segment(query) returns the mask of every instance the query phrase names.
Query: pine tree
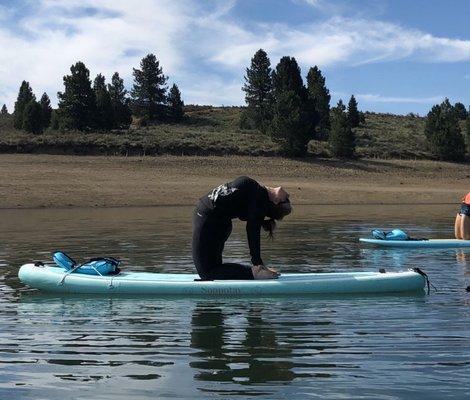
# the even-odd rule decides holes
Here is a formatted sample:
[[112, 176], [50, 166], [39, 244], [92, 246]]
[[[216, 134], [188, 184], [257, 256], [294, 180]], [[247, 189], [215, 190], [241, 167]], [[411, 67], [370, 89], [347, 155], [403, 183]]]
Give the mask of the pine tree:
[[108, 84], [108, 90], [111, 100], [111, 104], [113, 112], [113, 128], [128, 128], [132, 120], [131, 109], [130, 111], [129, 102], [127, 96], [127, 91], [124, 86], [124, 81], [119, 76], [118, 72], [115, 72], [112, 77], [111, 84]]
[[169, 92], [168, 99], [167, 97], [168, 105], [169, 117], [171, 121], [177, 122], [182, 120], [184, 113], [183, 106], [185, 105], [181, 99], [181, 94], [177, 85], [174, 83]]
[[242, 89], [245, 93], [245, 99], [247, 106], [246, 113], [246, 117], [252, 120], [254, 128], [259, 129], [262, 133], [266, 132], [271, 116], [273, 83], [272, 85], [272, 73], [269, 59], [266, 52], [261, 49], [256, 52], [251, 60], [251, 66], [246, 69], [245, 83]]
[[8, 115], [8, 110], [5, 103], [4, 105], [3, 103], [3, 105], [0, 112], [1, 115]]
[[313, 105], [318, 121], [316, 125], [316, 137], [320, 140], [327, 140], [330, 127], [330, 101], [331, 97], [325, 83], [325, 79], [322, 74], [320, 69], [316, 66], [315, 66], [309, 70], [307, 77], [307, 86], [309, 99]]
[[273, 139], [281, 143], [285, 152], [290, 155], [300, 156], [306, 153], [308, 141], [312, 138], [313, 127], [315, 123], [315, 119], [312, 113], [312, 108], [308, 99], [307, 90], [303, 84], [299, 67], [295, 59], [287, 56], [281, 58], [273, 74], [273, 93], [274, 101], [272, 122], [270, 126], [270, 132]]
[[295, 58], [293, 57], [284, 56], [280, 60], [272, 74], [273, 88], [275, 97], [279, 96], [280, 94], [291, 90], [303, 100], [307, 94], [302, 80], [300, 69]]
[[467, 118], [467, 112], [466, 108], [464, 104], [460, 102], [456, 102], [458, 103], [455, 103], [454, 107], [459, 119], [465, 121]]
[[464, 139], [461, 133], [458, 115], [455, 109], [446, 97], [444, 102], [439, 105], [434, 105], [427, 116], [425, 128], [425, 134], [431, 150], [435, 156], [442, 160], [459, 161], [463, 159], [465, 152], [465, 146]]
[[166, 94], [166, 85], [167, 77], [164, 75], [159, 63], [154, 54], [149, 54], [141, 60], [140, 69], [133, 69], [134, 83], [131, 93], [133, 100], [133, 104], [138, 114], [152, 120], [162, 119], [164, 115], [164, 105]]
[[17, 99], [14, 106], [14, 127], [17, 129], [23, 129], [23, 116], [24, 110], [27, 104], [31, 101], [36, 99], [28, 82], [23, 81], [20, 87]]
[[43, 93], [42, 98], [41, 96], [40, 102], [42, 113], [42, 125], [45, 130], [50, 124], [52, 112], [52, 108], [50, 104], [50, 99], [47, 93]]
[[330, 150], [331, 150], [333, 156], [341, 158], [353, 158], [355, 151], [355, 136], [350, 126], [346, 109], [341, 99], [336, 106], [332, 109], [331, 124], [331, 129], [329, 139]]
[[55, 109], [53, 109], [51, 114], [50, 127], [51, 130], [59, 130], [60, 126], [60, 119], [59, 110]]
[[96, 109], [95, 94], [91, 86], [90, 74], [84, 63], [78, 62], [70, 67], [71, 75], [64, 76], [63, 80], [65, 88], [64, 92], [58, 92], [59, 103], [58, 106], [60, 118], [60, 126], [67, 129], [71, 129], [86, 130], [94, 127]]
[[114, 124], [113, 119], [113, 110], [112, 105], [111, 98], [106, 86], [105, 82], [105, 78], [102, 74], [98, 74], [95, 79], [93, 85], [93, 90], [95, 94], [96, 104], [96, 108], [95, 121], [97, 129], [105, 130], [111, 130]]
[[470, 110], [467, 115], [469, 115], [468, 116], [465, 122], [465, 127], [466, 141], [465, 139], [467, 146], [467, 152], [470, 152]]
[[358, 110], [358, 104], [354, 96], [355, 95], [352, 95], [349, 101], [348, 105], [347, 114], [349, 122], [351, 128], [355, 128], [359, 126], [361, 121], [361, 116]]
[[298, 94], [291, 90], [278, 93], [274, 108], [273, 119], [271, 125], [271, 135], [273, 140], [281, 144], [284, 153], [290, 156], [302, 156], [306, 154], [309, 137], [309, 133], [306, 127], [303, 115], [303, 105], [302, 100]]
[[22, 122], [23, 129], [34, 134], [42, 134], [43, 130], [42, 109], [40, 104], [33, 99], [25, 107], [23, 113], [23, 124]]

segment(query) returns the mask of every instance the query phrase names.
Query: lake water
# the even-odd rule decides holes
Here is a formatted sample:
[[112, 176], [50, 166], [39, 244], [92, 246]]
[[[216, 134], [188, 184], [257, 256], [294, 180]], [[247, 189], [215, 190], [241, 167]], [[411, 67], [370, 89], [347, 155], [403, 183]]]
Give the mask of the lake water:
[[[470, 283], [470, 250], [382, 250], [361, 248], [356, 241], [359, 236], [367, 236], [373, 227], [401, 227], [420, 237], [452, 237], [456, 206], [447, 205], [423, 206], [299, 206], [280, 226], [275, 241], [263, 241], [264, 261], [284, 272], [376, 271], [381, 268], [394, 271], [419, 266], [429, 274], [438, 291], [430, 294], [370, 296], [243, 298], [132, 298], [76, 297], [46, 295], [24, 287], [17, 278], [18, 266], [33, 260], [49, 261], [53, 250], [62, 249], [78, 259], [109, 254], [124, 260], [124, 268], [144, 271], [193, 272], [190, 249], [191, 211], [190, 207], [41, 210], [0, 210], [0, 399], [62, 399], [265, 398], [456, 399], [469, 399], [470, 392], [470, 294], [464, 290]], [[238, 223], [226, 248], [226, 259], [249, 260], [243, 224]]]

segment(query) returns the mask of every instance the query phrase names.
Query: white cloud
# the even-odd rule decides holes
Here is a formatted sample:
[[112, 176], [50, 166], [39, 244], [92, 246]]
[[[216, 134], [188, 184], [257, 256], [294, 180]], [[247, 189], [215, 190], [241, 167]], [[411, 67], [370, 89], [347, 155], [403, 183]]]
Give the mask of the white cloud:
[[445, 96], [418, 97], [403, 97], [385, 96], [377, 94], [359, 94], [355, 96], [357, 100], [366, 102], [371, 103], [397, 103], [401, 104], [405, 103], [416, 104], [432, 104], [441, 103], [445, 98]]
[[[119, 71], [129, 87], [132, 80], [132, 67], [138, 67], [141, 57], [150, 52], [156, 53], [166, 74], [179, 85], [185, 101], [219, 104], [239, 104], [244, 101], [241, 89], [244, 71], [255, 51], [263, 47], [269, 54], [273, 64], [283, 55], [294, 55], [303, 66], [356, 65], [366, 63], [408, 59], [429, 62], [454, 62], [470, 60], [470, 41], [437, 37], [424, 32], [377, 20], [334, 17], [312, 24], [293, 26], [285, 24], [263, 23], [247, 25], [232, 17], [231, 12], [236, 0], [226, 2], [210, 1], [202, 3], [189, 0], [141, 0], [137, 3], [126, 0], [40, 0], [21, 21], [11, 21], [11, 11], [5, 7], [0, 8], [0, 20], [9, 20], [16, 25], [14, 30], [8, 29], [5, 24], [0, 25], [0, 100], [12, 108], [21, 80], [28, 80], [39, 97], [46, 90], [54, 101], [56, 91], [62, 90], [62, 76], [68, 73], [71, 64], [81, 59], [90, 68], [92, 77], [100, 72], [109, 78], [114, 71]], [[314, 6], [322, 5], [322, 0], [302, 0]]]
[[8, 94], [8, 100], [11, 105], [22, 79], [28, 80], [38, 96], [44, 91], [48, 91], [54, 99], [55, 92], [62, 89], [62, 76], [66, 74], [73, 63], [79, 60], [83, 61], [91, 70], [92, 77], [100, 72], [110, 77], [115, 70], [127, 77], [129, 84], [132, 67], [137, 67], [142, 56], [150, 52], [157, 53], [166, 73], [170, 73], [177, 69], [184, 59], [176, 43], [182, 31], [187, 25], [186, 15], [189, 11], [181, 1], [177, 6], [171, 1], [162, 1], [140, 0], [138, 7], [125, 0], [101, 0], [100, 9], [115, 11], [115, 17], [97, 16], [74, 17], [77, 7], [94, 7], [96, 2], [92, 0], [73, 1], [69, 0], [59, 2], [47, 0], [42, 2], [37, 11], [23, 20], [18, 28], [24, 30], [21, 35], [0, 27], [0, 41], [2, 48], [0, 55], [0, 84]]
[[319, 5], [320, 1], [321, 0], [304, 0], [306, 3], [312, 6], [314, 6], [314, 7]]
[[296, 4], [304, 3], [311, 6], [316, 8], [321, 6], [323, 2], [324, 1], [318, 0], [292, 0], [293, 3], [298, 3]]
[[352, 19], [340, 17], [333, 17], [319, 24], [305, 25], [295, 28], [284, 25], [266, 25], [260, 26], [259, 32], [245, 33], [245, 37], [239, 36], [240, 41], [229, 48], [223, 48], [212, 59], [230, 67], [239, 67], [243, 59], [243, 66], [260, 46], [264, 48], [276, 59], [285, 54], [294, 55], [303, 65], [311, 65], [315, 64], [323, 66], [344, 63], [357, 65], [367, 63], [405, 59], [413, 59], [426, 62], [454, 62], [470, 60], [470, 41], [437, 37], [420, 31], [385, 22], [361, 19]]
[[242, 85], [241, 81], [237, 80], [228, 82], [225, 80], [217, 76], [210, 76], [203, 81], [199, 81], [195, 75], [194, 84], [187, 88], [184, 93], [186, 104], [192, 104], [209, 105], [213, 104], [229, 106], [234, 105], [239, 105], [244, 103], [244, 93], [241, 89]]

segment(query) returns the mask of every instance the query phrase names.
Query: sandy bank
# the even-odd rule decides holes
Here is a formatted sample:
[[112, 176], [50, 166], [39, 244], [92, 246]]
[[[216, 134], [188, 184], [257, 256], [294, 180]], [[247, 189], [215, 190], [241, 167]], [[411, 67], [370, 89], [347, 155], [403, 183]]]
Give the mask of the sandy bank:
[[294, 160], [279, 158], [249, 157], [191, 157], [187, 156], [129, 157], [30, 155], [5, 155], [0, 155], [0, 208], [141, 206], [164, 205], [191, 205], [212, 187], [240, 175], [249, 175], [268, 185], [282, 184], [289, 190], [294, 204], [341, 204], [458, 203], [461, 195], [469, 191], [470, 166], [466, 165], [428, 161], [366, 160], [347, 162], [327, 160]]

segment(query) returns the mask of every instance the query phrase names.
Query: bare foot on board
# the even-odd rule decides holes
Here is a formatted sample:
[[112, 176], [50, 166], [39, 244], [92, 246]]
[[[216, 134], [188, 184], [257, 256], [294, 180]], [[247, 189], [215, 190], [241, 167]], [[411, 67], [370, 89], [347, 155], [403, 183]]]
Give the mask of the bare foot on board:
[[253, 266], [252, 268], [253, 276], [255, 280], [270, 279], [277, 279], [280, 275], [281, 274], [272, 269], [262, 265], [257, 265], [259, 266]]

